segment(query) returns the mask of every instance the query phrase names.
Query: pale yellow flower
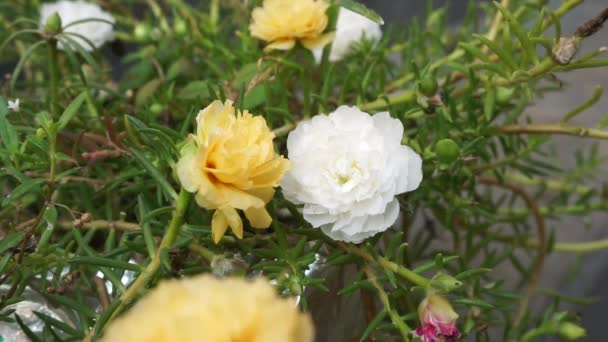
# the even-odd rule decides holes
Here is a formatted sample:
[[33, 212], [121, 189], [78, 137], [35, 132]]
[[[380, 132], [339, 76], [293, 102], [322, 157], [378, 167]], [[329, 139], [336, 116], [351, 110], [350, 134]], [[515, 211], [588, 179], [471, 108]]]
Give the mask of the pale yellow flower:
[[304, 46], [309, 49], [319, 48], [329, 43], [333, 39], [334, 33], [322, 34], [328, 23], [328, 19], [326, 11], [329, 6], [327, 2], [323, 0], [264, 0], [263, 6], [254, 9], [252, 15], [252, 21], [250, 28], [252, 36], [270, 43], [266, 48], [266, 50], [276, 49], [281, 50], [288, 50], [294, 47], [297, 40]]
[[313, 327], [309, 316], [300, 312], [293, 301], [279, 297], [271, 285], [263, 279], [249, 281], [239, 278], [229, 278], [219, 279], [206, 274], [187, 279], [164, 281], [133, 306], [126, 314], [110, 324], [102, 338], [102, 342], [238, 342], [313, 342]]
[[197, 115], [197, 134], [182, 150], [182, 156], [177, 165], [177, 175], [184, 189], [190, 192], [196, 192], [195, 199], [200, 206], [209, 209], [216, 209], [212, 219], [212, 231], [213, 239], [217, 244], [229, 226], [238, 239], [243, 237], [243, 224], [237, 209], [242, 210], [253, 228], [268, 228], [273, 220], [264, 207], [274, 196], [274, 189], [291, 165], [289, 161], [275, 153], [273, 143], [274, 134], [270, 130], [262, 116], [253, 116], [246, 111], [236, 111], [231, 100], [225, 102], [215, 101]]

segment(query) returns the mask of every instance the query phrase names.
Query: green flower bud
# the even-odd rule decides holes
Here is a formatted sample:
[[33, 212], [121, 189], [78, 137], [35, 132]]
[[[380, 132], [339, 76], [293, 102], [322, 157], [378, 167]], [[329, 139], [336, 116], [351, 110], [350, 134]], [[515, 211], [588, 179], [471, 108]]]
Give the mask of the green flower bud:
[[450, 292], [462, 286], [462, 282], [451, 276], [447, 274], [441, 273], [437, 273], [431, 280], [431, 287], [435, 289], [445, 293]]
[[428, 97], [430, 97], [436, 95], [438, 91], [439, 86], [434, 76], [430, 75], [426, 75], [428, 76], [423, 77], [419, 84], [419, 89], [422, 94]]
[[559, 336], [566, 340], [573, 341], [581, 338], [586, 335], [585, 329], [574, 323], [570, 322], [562, 322], [558, 328], [558, 332]]
[[173, 24], [173, 29], [176, 34], [180, 36], [181, 36], [185, 35], [188, 31], [188, 27], [185, 21], [179, 18], [175, 20]]
[[460, 148], [458, 144], [451, 139], [443, 139], [438, 141], [435, 147], [435, 152], [439, 161], [442, 163], [447, 164], [451, 163], [458, 159], [460, 155]]
[[509, 103], [513, 97], [515, 90], [511, 88], [502, 87], [498, 87], [496, 90], [496, 102], [501, 105], [504, 105]]
[[35, 133], [37, 138], [41, 139], [45, 137], [46, 135], [46, 133], [44, 129], [42, 128], [38, 128]]
[[164, 109], [163, 105], [159, 103], [154, 103], [150, 106], [150, 110], [153, 114], [157, 115], [161, 113]]
[[139, 41], [146, 41], [150, 39], [152, 30], [150, 26], [149, 25], [144, 23], [140, 23], [135, 26], [134, 33], [135, 38]]
[[50, 16], [49, 16], [45, 24], [44, 28], [47, 33], [56, 34], [61, 33], [62, 29], [62, 23], [61, 18], [57, 12], [55, 12]]

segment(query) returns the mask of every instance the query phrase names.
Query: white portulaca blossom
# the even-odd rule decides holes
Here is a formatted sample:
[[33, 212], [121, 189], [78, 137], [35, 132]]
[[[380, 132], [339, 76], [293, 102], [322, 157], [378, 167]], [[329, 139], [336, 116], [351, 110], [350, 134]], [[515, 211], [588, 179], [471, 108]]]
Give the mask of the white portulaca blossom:
[[8, 108], [9, 109], [15, 112], [19, 112], [20, 108], [20, 100], [21, 99], [17, 98], [14, 100], [10, 100], [9, 98], [7, 106]]
[[[42, 4], [40, 12], [40, 24], [43, 28], [48, 18], [56, 12], [61, 19], [62, 25], [62, 31], [71, 39], [88, 51], [101, 47], [105, 43], [114, 39], [114, 33], [113, 26], [115, 19], [111, 14], [103, 10], [96, 4], [80, 0], [75, 1], [63, 0], [52, 3], [46, 3]], [[57, 47], [64, 50], [68, 40], [65, 38], [61, 38]], [[72, 23], [88, 19], [96, 19], [88, 21], [71, 25]]]
[[[362, 15], [342, 7], [339, 12], [336, 24], [336, 30], [329, 58], [333, 63], [342, 59], [348, 54], [354, 43], [360, 42], [363, 38], [376, 41], [380, 40], [382, 36], [382, 32], [379, 24]], [[319, 63], [321, 59], [323, 49], [313, 49], [315, 60]]]
[[422, 158], [409, 147], [401, 144], [404, 128], [400, 121], [392, 118], [387, 111], [371, 116], [355, 107], [341, 106], [332, 114], [314, 116], [312, 120], [300, 123], [289, 135], [287, 140], [288, 156], [293, 165], [281, 182], [285, 198], [296, 204], [303, 204], [303, 216], [313, 227], [318, 228], [333, 239], [354, 243], [358, 243], [389, 228], [397, 219], [399, 212], [399, 205], [396, 195], [416, 189], [422, 180]]

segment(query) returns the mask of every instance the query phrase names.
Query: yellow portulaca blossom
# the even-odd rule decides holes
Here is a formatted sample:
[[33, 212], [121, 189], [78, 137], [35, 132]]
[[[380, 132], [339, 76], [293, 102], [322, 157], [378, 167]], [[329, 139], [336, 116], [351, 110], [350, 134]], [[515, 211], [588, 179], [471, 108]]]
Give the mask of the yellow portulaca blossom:
[[267, 281], [260, 279], [249, 281], [239, 278], [230, 278], [218, 279], [206, 274], [187, 279], [165, 281], [143, 298], [123, 316], [111, 323], [102, 338], [102, 342], [192, 342], [197, 341], [222, 342], [313, 342], [313, 327], [310, 317], [300, 312], [293, 301], [279, 297]]
[[197, 115], [197, 134], [182, 150], [182, 155], [177, 165], [177, 174], [183, 188], [190, 192], [196, 192], [195, 199], [200, 206], [209, 209], [216, 209], [212, 219], [212, 238], [217, 244], [229, 226], [238, 239], [243, 237], [243, 224], [237, 209], [242, 210], [252, 227], [261, 229], [270, 227], [272, 219], [264, 207], [274, 196], [274, 189], [291, 165], [289, 161], [275, 153], [273, 143], [274, 134], [270, 130], [263, 117], [251, 115], [248, 111], [241, 112], [234, 109], [232, 101], [228, 100], [224, 103], [216, 100]]
[[327, 2], [323, 0], [264, 0], [263, 6], [254, 9], [252, 15], [252, 21], [250, 28], [252, 36], [270, 43], [265, 50], [279, 49], [277, 50], [288, 50], [294, 47], [296, 41], [300, 41], [305, 48], [312, 49], [322, 47], [327, 44], [333, 39], [334, 33], [324, 34], [323, 33], [327, 26], [328, 22], [326, 11], [329, 6]]

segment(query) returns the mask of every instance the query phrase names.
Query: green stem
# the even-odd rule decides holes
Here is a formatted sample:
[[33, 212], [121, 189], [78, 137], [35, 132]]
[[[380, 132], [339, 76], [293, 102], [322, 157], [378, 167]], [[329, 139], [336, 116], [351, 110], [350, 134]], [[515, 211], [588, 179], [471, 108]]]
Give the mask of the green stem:
[[358, 256], [369, 262], [375, 263], [383, 268], [399, 275], [418, 286], [426, 288], [430, 287], [430, 280], [418, 274], [403, 266], [397, 264], [384, 257], [375, 258], [364, 249], [353, 245], [348, 245], [344, 243], [338, 243], [338, 246], [342, 249]]
[[151, 279], [156, 275], [160, 267], [162, 250], [170, 247], [175, 241], [184, 220], [184, 215], [187, 209], [191, 196], [189, 192], [181, 189], [178, 197], [176, 206], [170, 223], [160, 244], [159, 249], [150, 262], [129, 288], [123, 293], [119, 299], [120, 303], [111, 315], [106, 324], [108, 323], [124, 310], [127, 305], [132, 302], [142, 289], [146, 287]]
[[57, 41], [53, 40], [48, 42], [49, 52], [49, 58], [50, 62], [49, 66], [50, 78], [50, 105], [52, 116], [56, 119], [60, 116], [58, 88], [59, 86], [59, 67], [58, 56]]
[[528, 125], [509, 125], [498, 128], [496, 132], [507, 134], [543, 134], [566, 135], [608, 140], [608, 131], [606, 131], [590, 128], [571, 126], [565, 126], [557, 124], [532, 124]]
[[373, 286], [377, 290], [379, 298], [389, 315], [393, 324], [398, 328], [401, 334], [403, 341], [409, 341], [409, 337], [412, 330], [403, 320], [396, 311], [391, 308], [390, 300], [387, 293], [382, 286], [378, 283], [376, 274], [374, 272], [368, 265], [364, 269], [368, 279]]
[[392, 105], [396, 105], [414, 102], [416, 98], [416, 93], [411, 90], [407, 90], [402, 92], [390, 95], [386, 97], [377, 99], [373, 101], [366, 103], [360, 105], [359, 108], [364, 111], [371, 110], [377, 110], [385, 108]]
[[220, 32], [219, 31], [219, 29], [217, 25], [219, 16], [220, 2], [219, 0], [212, 0], [210, 6], [210, 22], [214, 33]]

